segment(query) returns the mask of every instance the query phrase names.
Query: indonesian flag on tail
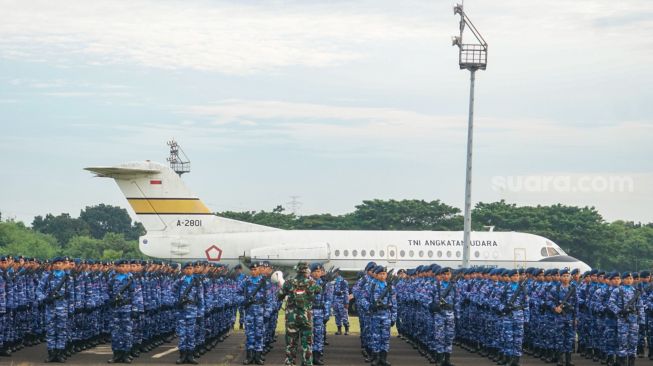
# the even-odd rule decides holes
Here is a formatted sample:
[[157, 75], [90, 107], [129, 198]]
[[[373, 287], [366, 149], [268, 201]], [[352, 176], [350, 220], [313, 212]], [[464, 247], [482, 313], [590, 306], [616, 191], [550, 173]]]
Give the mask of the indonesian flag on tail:
[[150, 180], [150, 184], [153, 185], [160, 185], [162, 184], [162, 180]]

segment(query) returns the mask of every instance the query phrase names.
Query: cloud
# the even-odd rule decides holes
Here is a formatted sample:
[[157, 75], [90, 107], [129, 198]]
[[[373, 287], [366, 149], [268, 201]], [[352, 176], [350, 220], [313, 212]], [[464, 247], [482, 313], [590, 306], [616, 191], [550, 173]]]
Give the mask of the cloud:
[[62, 59], [84, 56], [90, 58], [89, 64], [113, 64], [129, 62], [155, 68], [174, 69], [184, 68], [241, 74], [295, 65], [314, 67], [332, 66], [365, 57], [359, 46], [371, 41], [387, 41], [420, 38], [432, 33], [433, 25], [410, 16], [396, 17], [372, 10], [364, 13], [357, 9], [334, 5], [295, 5], [279, 3], [261, 3], [255, 6], [242, 5], [238, 3], [169, 1], [112, 2], [114, 1], [62, 1], [54, 3], [47, 1], [5, 1], [0, 19], [0, 54], [5, 57], [37, 60]]

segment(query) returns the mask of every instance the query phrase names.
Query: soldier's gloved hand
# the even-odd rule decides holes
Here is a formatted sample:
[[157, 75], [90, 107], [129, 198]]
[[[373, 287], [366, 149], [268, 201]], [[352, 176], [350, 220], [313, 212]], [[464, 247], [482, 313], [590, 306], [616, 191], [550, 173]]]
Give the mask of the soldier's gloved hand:
[[395, 322], [396, 323], [393, 319], [391, 322], [391, 327], [395, 326]]
[[323, 320], [323, 324], [325, 324], [325, 326], [328, 322], [329, 318], [325, 317]]

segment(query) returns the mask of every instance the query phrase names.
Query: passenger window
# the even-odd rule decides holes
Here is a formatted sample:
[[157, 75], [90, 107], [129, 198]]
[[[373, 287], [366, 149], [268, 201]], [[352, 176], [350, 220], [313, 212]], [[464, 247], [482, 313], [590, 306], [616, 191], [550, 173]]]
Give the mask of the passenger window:
[[358, 253], [357, 250], [353, 250], [352, 252], [352, 256], [355, 257], [356, 257]]
[[549, 256], [558, 256], [560, 255], [557, 250], [551, 247], [546, 248], [548, 249]]
[[349, 251], [348, 250], [344, 250], [344, 256], [347, 257], [349, 256]]
[[373, 257], [375, 256], [375, 251], [374, 250], [370, 250], [370, 256]]
[[452, 253], [451, 251], [447, 251], [446, 255], [449, 259], [450, 257], [451, 259]]
[[335, 250], [335, 256], [338, 257], [340, 256], [340, 250]]
[[477, 258], [481, 257], [480, 256], [480, 252], [479, 251], [475, 251], [474, 256]]
[[547, 248], [546, 247], [542, 247], [541, 251], [541, 255], [544, 257], [547, 257], [548, 256], [547, 252]]
[[461, 252], [459, 251], [456, 252], [456, 257], [460, 258], [459, 257], [461, 256]]
[[384, 257], [385, 253], [383, 250], [380, 250], [379, 255], [380, 257]]
[[366, 254], [366, 250], [361, 250], [361, 255], [363, 258]]
[[419, 257], [423, 257], [424, 256], [424, 252], [425, 251], [421, 250], [419, 252]]
[[400, 256], [403, 257], [405, 257], [405, 250], [401, 250], [400, 252]]
[[437, 253], [437, 255], [440, 259], [442, 257], [443, 253], [443, 252], [439, 250]]
[[396, 251], [392, 250], [390, 251], [389, 252], [389, 256], [394, 258], [395, 256], [395, 252]]
[[433, 252], [434, 251], [430, 250], [428, 252], [428, 257], [431, 258], [433, 257]]
[[415, 251], [411, 250], [409, 252], [409, 257], [412, 257], [410, 258], [414, 257], [414, 252]]

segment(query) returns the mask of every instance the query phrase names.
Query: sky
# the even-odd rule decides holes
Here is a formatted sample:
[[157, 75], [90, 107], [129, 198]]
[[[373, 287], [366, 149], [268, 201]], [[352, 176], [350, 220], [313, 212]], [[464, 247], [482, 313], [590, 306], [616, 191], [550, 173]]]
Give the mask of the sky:
[[[191, 160], [192, 171], [182, 176], [189, 186], [213, 211], [270, 210], [280, 204], [290, 209], [293, 195], [297, 215], [352, 212], [364, 199], [437, 199], [462, 209], [464, 202], [466, 142], [470, 73], [458, 68], [458, 49], [450, 41], [459, 29], [452, 2], [439, 0], [299, 1], [63, 1], [0, 0], [0, 155], [0, 211], [3, 217], [31, 223], [35, 215], [68, 213], [75, 217], [87, 206], [103, 203], [129, 208], [114, 182], [96, 177], [82, 168], [149, 159], [165, 163], [168, 140], [175, 139]], [[502, 200], [520, 205], [557, 204], [593, 206], [608, 220], [653, 221], [653, 102], [651, 61], [653, 53], [653, 3], [649, 0], [492, 0], [466, 0], [464, 9], [488, 43], [488, 70], [476, 72], [472, 202]], [[464, 32], [463, 43], [473, 43], [472, 34]]]

